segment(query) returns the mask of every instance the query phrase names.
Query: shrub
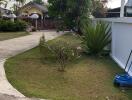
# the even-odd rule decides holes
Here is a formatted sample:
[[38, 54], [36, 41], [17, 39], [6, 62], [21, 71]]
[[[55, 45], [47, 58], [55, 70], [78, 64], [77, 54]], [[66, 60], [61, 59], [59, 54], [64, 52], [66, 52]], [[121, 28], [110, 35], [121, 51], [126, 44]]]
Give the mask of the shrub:
[[111, 33], [110, 35], [111, 28], [108, 26], [110, 25], [103, 22], [97, 22], [96, 25], [92, 24], [85, 24], [83, 28], [83, 34], [84, 32], [83, 36], [82, 41], [84, 47], [86, 51], [87, 52], [95, 55], [100, 54], [104, 51], [104, 49], [111, 41]]
[[17, 21], [15, 21], [15, 25], [16, 31], [25, 31], [27, 27], [27, 23], [25, 21], [19, 20]]
[[23, 21], [19, 20], [17, 20], [14, 22], [13, 22], [9, 20], [0, 20], [0, 31], [5, 32], [12, 32], [21, 31], [25, 31], [27, 26], [27, 23]]
[[52, 44], [51, 49], [52, 47], [52, 51], [54, 54], [57, 62], [60, 64], [59, 71], [65, 71], [66, 64], [70, 61], [75, 60], [73, 59], [77, 58], [78, 55], [77, 50], [76, 48], [72, 48], [67, 42], [59, 40], [59, 41], [56, 42]]
[[45, 40], [45, 38], [43, 35], [40, 40], [40, 43], [39, 43], [41, 58], [42, 62], [46, 62], [48, 60], [54, 61], [55, 59], [55, 62], [59, 63], [59, 65], [60, 65], [58, 69], [60, 70], [58, 71], [64, 71], [67, 63], [68, 63], [68, 62], [73, 60], [79, 56], [77, 50], [77, 48], [74, 48], [67, 43], [68, 42], [62, 41], [60, 40], [55, 42], [51, 44], [52, 43], [48, 44]]

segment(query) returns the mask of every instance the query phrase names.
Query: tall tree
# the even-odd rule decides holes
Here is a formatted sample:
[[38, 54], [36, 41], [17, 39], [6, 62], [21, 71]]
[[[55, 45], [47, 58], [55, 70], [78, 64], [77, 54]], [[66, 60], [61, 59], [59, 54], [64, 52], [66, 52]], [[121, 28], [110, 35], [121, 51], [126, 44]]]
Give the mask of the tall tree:
[[81, 20], [82, 16], [88, 16], [89, 14], [90, 9], [89, 11], [90, 3], [91, 3], [90, 1], [92, 0], [48, 0], [49, 6], [49, 14], [52, 16], [56, 18], [61, 18], [63, 21], [65, 25], [66, 26], [71, 29], [75, 27], [78, 28], [80, 27], [78, 27]]
[[106, 15], [107, 8], [106, 5], [109, 0], [92, 0], [92, 5], [93, 5], [92, 9], [92, 13], [94, 17], [99, 18], [105, 17]]

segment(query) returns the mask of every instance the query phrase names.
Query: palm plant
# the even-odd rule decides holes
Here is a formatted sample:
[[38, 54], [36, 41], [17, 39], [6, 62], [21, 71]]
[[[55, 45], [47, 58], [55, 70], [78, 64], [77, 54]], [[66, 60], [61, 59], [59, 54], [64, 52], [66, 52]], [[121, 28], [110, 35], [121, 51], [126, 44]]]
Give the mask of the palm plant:
[[96, 25], [92, 24], [85, 24], [83, 28], [83, 32], [84, 34], [82, 40], [85, 48], [87, 52], [97, 55], [95, 54], [99, 54], [103, 52], [105, 47], [111, 42], [111, 36], [110, 31], [111, 33], [111, 28], [108, 26], [110, 25], [103, 22], [97, 22]]

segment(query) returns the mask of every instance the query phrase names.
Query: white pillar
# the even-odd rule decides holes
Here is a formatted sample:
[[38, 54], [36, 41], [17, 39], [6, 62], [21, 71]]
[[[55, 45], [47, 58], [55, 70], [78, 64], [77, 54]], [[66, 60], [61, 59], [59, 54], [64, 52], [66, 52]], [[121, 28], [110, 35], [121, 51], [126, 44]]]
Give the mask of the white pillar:
[[120, 13], [120, 17], [124, 17], [124, 12], [125, 0], [121, 0], [121, 6]]
[[35, 27], [37, 31], [38, 26], [37, 19], [35, 19]]

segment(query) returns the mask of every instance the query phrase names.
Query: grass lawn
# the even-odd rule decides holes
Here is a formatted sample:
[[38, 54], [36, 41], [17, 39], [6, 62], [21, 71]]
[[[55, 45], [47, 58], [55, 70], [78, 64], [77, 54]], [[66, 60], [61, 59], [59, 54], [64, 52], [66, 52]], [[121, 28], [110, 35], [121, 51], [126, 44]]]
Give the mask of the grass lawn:
[[[9, 59], [7, 61], [5, 64], [5, 68], [8, 80], [9, 80], [12, 85], [20, 91], [20, 92], [29, 97], [36, 97], [54, 100], [132, 100], [132, 90], [126, 90], [122, 91], [122, 90], [113, 86], [113, 79], [116, 73], [121, 73], [122, 71], [117, 64], [112, 61], [109, 57], [101, 58], [94, 57], [90, 56], [86, 56], [84, 55], [82, 56], [77, 60], [71, 63], [69, 63], [67, 67], [65, 72], [58, 72], [57, 69], [58, 64], [52, 62], [44, 64], [41, 63], [40, 58], [39, 48], [37, 47], [33, 49]], [[80, 40], [76, 37], [71, 35], [65, 35], [51, 41], [48, 41], [51, 43], [59, 39], [65, 40], [70, 42], [73, 45], [78, 45], [80, 44]]]
[[28, 35], [30, 33], [24, 32], [0, 32], [0, 41], [5, 40], [6, 40], [18, 37]]

